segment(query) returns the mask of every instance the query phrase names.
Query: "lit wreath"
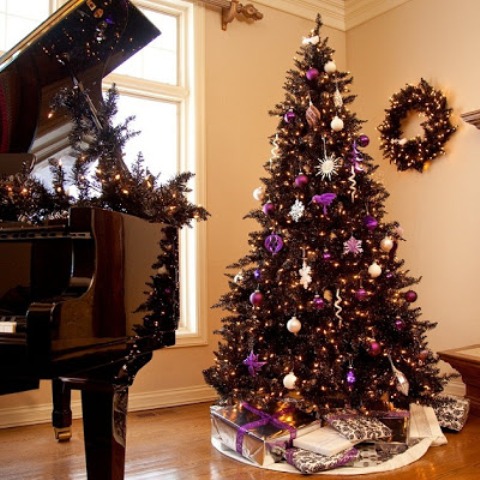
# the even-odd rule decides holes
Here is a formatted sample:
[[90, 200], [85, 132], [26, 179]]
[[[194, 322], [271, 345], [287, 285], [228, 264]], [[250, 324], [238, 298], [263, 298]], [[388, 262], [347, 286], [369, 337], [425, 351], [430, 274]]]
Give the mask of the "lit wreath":
[[[447, 107], [447, 101], [445, 97], [440, 91], [436, 90], [422, 78], [420, 83], [415, 86], [407, 84], [407, 87], [394, 94], [390, 100], [391, 107], [387, 109], [385, 119], [378, 128], [380, 132], [380, 147], [383, 152], [383, 156], [396, 164], [398, 170], [403, 171], [411, 168], [422, 172], [425, 168], [425, 163], [444, 153], [443, 146], [457, 128], [450, 123], [450, 116], [453, 109]], [[412, 110], [424, 114], [426, 120], [420, 124], [424, 131], [422, 136], [418, 135], [409, 139], [402, 137], [402, 122]]]

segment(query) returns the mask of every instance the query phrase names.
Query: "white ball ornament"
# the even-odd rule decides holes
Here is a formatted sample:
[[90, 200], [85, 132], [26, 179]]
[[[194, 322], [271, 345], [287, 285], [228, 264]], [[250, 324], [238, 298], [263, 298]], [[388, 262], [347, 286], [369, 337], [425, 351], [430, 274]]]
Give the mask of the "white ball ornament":
[[294, 316], [288, 321], [286, 326], [289, 332], [297, 334], [301, 329], [302, 325], [300, 321]]
[[389, 252], [391, 251], [394, 245], [394, 242], [392, 238], [390, 237], [386, 237], [381, 240], [380, 245], [381, 250], [388, 253]]
[[241, 271], [236, 274], [238, 275], [235, 275], [234, 280], [235, 283], [238, 284], [242, 283], [244, 279], [244, 276], [243, 271]]
[[326, 62], [324, 66], [324, 71], [327, 73], [332, 73], [336, 72], [337, 68], [335, 63], [333, 60], [329, 60], [331, 61]]
[[375, 262], [369, 266], [368, 271], [369, 275], [373, 278], [376, 278], [380, 276], [382, 272], [382, 268]]
[[259, 201], [263, 201], [265, 194], [264, 187], [260, 186], [253, 191], [253, 198]]
[[284, 387], [290, 390], [294, 389], [295, 388], [295, 384], [297, 380], [297, 378], [293, 372], [290, 372], [284, 377], [283, 382]]
[[344, 127], [344, 123], [342, 119], [337, 116], [335, 116], [332, 120], [330, 124], [330, 125], [332, 129], [333, 130], [337, 132], [342, 130]]

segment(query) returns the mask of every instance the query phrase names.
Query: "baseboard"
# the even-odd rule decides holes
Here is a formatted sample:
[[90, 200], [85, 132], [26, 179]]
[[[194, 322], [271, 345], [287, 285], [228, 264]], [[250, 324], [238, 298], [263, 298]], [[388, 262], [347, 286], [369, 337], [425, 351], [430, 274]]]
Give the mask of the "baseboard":
[[[196, 403], [213, 402], [217, 397], [215, 391], [210, 387], [206, 385], [198, 385], [196, 386], [174, 389], [155, 391], [136, 394], [132, 392], [129, 396], [129, 404], [128, 408], [129, 412], [155, 409]], [[50, 403], [30, 406], [20, 406], [0, 409], [0, 428], [7, 428], [11, 427], [47, 423], [51, 421], [51, 415], [52, 405]], [[445, 388], [444, 393], [448, 395], [461, 396], [465, 396], [465, 386], [459, 378], [458, 380], [452, 380]], [[73, 418], [81, 418], [81, 404], [80, 400], [72, 400], [71, 406]]]
[[[135, 411], [146, 410], [213, 401], [218, 397], [212, 388], [206, 385], [196, 386], [143, 393], [130, 393], [128, 409], [130, 412]], [[51, 419], [52, 406], [51, 403], [43, 404], [23, 406], [18, 406], [0, 409], [0, 428], [5, 428], [45, 423], [49, 423]], [[81, 400], [72, 399], [71, 405], [73, 418], [81, 418]]]

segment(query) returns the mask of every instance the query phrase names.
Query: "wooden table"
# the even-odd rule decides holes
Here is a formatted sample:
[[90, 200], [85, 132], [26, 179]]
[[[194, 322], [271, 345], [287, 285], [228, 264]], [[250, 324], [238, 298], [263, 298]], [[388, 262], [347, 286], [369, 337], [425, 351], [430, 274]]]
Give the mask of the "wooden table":
[[470, 401], [470, 414], [480, 416], [480, 344], [468, 346], [444, 351], [438, 353], [441, 359], [449, 364], [460, 373], [466, 386], [466, 396]]

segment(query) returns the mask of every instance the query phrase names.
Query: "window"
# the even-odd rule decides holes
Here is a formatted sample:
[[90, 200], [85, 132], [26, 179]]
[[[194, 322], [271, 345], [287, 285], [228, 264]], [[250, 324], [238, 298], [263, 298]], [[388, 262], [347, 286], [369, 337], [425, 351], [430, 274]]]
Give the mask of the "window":
[[[132, 114], [136, 118], [131, 124], [132, 129], [141, 133], [128, 141], [125, 151], [126, 164], [132, 163], [141, 151], [149, 169], [155, 174], [160, 173], [159, 182], [166, 180], [177, 172], [188, 171], [195, 173], [191, 201], [198, 204], [204, 204], [203, 171], [203, 73], [203, 8], [196, 7], [192, 2], [181, 0], [131, 0], [161, 32], [160, 36], [121, 65], [105, 79], [103, 86], [106, 91], [114, 82], [120, 94], [118, 102], [119, 121]], [[203, 259], [205, 228], [203, 222], [181, 230], [181, 317], [177, 340], [177, 345], [186, 345], [206, 343], [206, 327], [202, 322], [205, 306], [201, 303], [205, 296], [202, 290], [205, 286]], [[0, 0], [0, 50], [7, 50], [19, 41], [66, 1], [58, 0]]]

